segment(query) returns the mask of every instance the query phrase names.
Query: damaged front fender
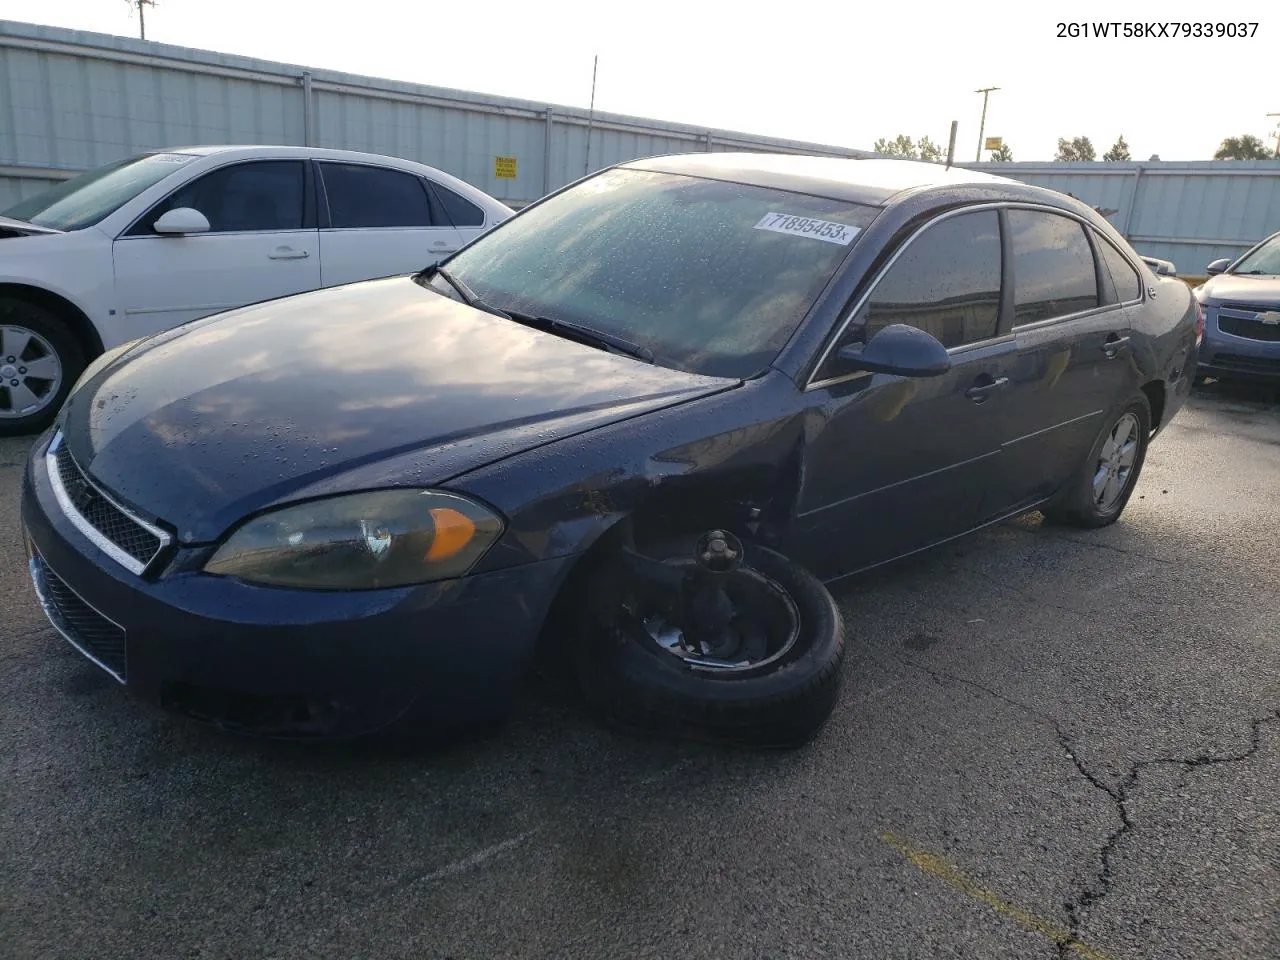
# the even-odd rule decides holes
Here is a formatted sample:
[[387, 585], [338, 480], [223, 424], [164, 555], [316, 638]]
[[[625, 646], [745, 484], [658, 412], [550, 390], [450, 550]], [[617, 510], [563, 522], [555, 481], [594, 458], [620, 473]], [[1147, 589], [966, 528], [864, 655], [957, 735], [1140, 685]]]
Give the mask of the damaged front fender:
[[738, 388], [610, 425], [538, 448], [457, 478], [447, 486], [481, 498], [497, 507], [509, 521], [504, 537], [486, 556], [477, 572], [585, 552], [621, 520], [630, 518], [637, 539], [723, 527], [772, 543], [794, 517], [805, 433], [794, 384], [782, 374], [771, 374]]

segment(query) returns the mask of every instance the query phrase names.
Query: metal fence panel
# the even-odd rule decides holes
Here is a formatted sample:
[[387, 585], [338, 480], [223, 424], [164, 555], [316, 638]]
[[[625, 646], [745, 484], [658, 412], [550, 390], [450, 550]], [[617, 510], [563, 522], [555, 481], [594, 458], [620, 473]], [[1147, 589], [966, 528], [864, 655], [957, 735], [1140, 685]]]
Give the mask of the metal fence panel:
[[[240, 143], [310, 144], [401, 156], [439, 167], [518, 207], [604, 166], [640, 157], [679, 152], [767, 151], [853, 157], [872, 156], [871, 152], [604, 113], [590, 115], [583, 109], [377, 79], [70, 30], [0, 21], [0, 209], [77, 172], [146, 150], [197, 144]], [[1234, 255], [1280, 227], [1280, 161], [1181, 163], [1054, 163], [962, 164], [1065, 192], [1108, 212], [1110, 220], [1143, 253], [1172, 260], [1183, 274], [1197, 275], [1209, 260]], [[499, 176], [498, 158], [515, 158], [515, 177]]]
[[965, 165], [1074, 195], [1098, 209], [1114, 210], [1107, 219], [1127, 236], [1140, 253], [1173, 261], [1183, 275], [1200, 276], [1208, 262], [1223, 257], [1235, 257], [1261, 239], [1280, 230], [1280, 161], [1149, 162], [1137, 163], [990, 163]]

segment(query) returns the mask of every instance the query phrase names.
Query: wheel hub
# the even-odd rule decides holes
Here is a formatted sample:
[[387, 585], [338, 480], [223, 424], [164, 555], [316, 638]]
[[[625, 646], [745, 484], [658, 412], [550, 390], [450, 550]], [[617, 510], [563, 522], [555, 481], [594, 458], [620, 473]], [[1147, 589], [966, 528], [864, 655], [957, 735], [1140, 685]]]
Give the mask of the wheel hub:
[[12, 419], [34, 415], [49, 405], [59, 394], [63, 381], [62, 363], [50, 340], [33, 330], [23, 326], [0, 326], [0, 419]]

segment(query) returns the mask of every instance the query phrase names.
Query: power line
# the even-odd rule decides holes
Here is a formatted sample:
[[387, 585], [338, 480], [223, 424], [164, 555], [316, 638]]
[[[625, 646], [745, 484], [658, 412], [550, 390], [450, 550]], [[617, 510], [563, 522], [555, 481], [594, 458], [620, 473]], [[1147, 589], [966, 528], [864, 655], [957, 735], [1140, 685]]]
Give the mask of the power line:
[[598, 64], [598, 53], [593, 60], [593, 70], [589, 113], [586, 131], [586, 154], [584, 164], [584, 176], [590, 172], [590, 159], [592, 130], [594, 117], [594, 106], [596, 91], [596, 84]]
[[145, 23], [145, 9], [148, 5], [154, 8], [157, 5], [156, 0], [126, 0], [130, 7], [138, 9], [140, 30], [140, 38], [146, 40]]
[[1001, 89], [997, 87], [989, 87], [976, 90], [975, 92], [983, 94], [983, 104], [977, 150], [975, 162], [981, 162], [981, 154], [984, 141], [985, 121], [989, 93]]

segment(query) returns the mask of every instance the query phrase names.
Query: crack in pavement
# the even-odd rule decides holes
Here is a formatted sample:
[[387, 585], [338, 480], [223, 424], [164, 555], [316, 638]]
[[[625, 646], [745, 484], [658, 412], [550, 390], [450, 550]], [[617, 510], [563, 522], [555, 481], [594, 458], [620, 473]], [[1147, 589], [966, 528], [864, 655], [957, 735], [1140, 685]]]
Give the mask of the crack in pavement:
[[1042, 527], [1030, 529], [1011, 521], [1007, 521], [999, 525], [1004, 529], [1016, 531], [1032, 537], [1059, 541], [1072, 544], [1090, 549], [1094, 548], [1106, 550], [1166, 565], [1174, 565], [1177, 561], [1101, 542], [1094, 539], [1085, 539], [1047, 531]]
[[[1090, 785], [1108, 796], [1115, 806], [1121, 825], [1107, 837], [1099, 852], [1100, 865], [1095, 877], [1072, 901], [1063, 903], [1069, 936], [1055, 940], [1058, 960], [1068, 960], [1070, 953], [1079, 953], [1089, 948], [1079, 937], [1084, 912], [1097, 904], [1110, 892], [1114, 879], [1112, 859], [1119, 842], [1134, 829], [1135, 823], [1129, 811], [1130, 796], [1145, 769], [1160, 765], [1180, 766], [1186, 769], [1243, 762], [1255, 755], [1261, 747], [1262, 725], [1280, 721], [1280, 709], [1250, 720], [1248, 744], [1244, 749], [1231, 753], [1215, 754], [1204, 752], [1188, 757], [1159, 757], [1135, 761], [1117, 786], [1111, 786], [1091, 770], [1080, 757], [1071, 739], [1053, 716], [972, 679], [932, 668], [902, 654], [893, 654], [899, 662], [923, 672], [941, 686], [949, 682], [965, 686], [1019, 709], [1053, 729], [1060, 745], [1078, 772]], [[871, 658], [887, 666], [874, 652], [867, 651]]]
[[[1135, 824], [1129, 810], [1131, 792], [1146, 769], [1160, 765], [1174, 765], [1189, 769], [1213, 765], [1239, 763], [1249, 759], [1260, 750], [1262, 726], [1280, 720], [1280, 711], [1274, 710], [1264, 716], [1251, 719], [1248, 746], [1241, 751], [1218, 755], [1203, 753], [1190, 757], [1162, 757], [1135, 761], [1119, 784], [1113, 788], [1088, 769], [1063, 731], [1058, 730], [1059, 742], [1081, 775], [1097, 789], [1107, 794], [1114, 803], [1121, 822], [1120, 826], [1110, 834], [1100, 851], [1100, 868], [1094, 880], [1074, 900], [1063, 905], [1067, 913], [1068, 928], [1075, 940], [1083, 920], [1082, 913], [1097, 904], [1109, 893], [1113, 883], [1112, 857], [1121, 840], [1134, 829]], [[1065, 960], [1069, 951], [1073, 949], [1072, 942], [1059, 942], [1058, 947], [1060, 960]]]

